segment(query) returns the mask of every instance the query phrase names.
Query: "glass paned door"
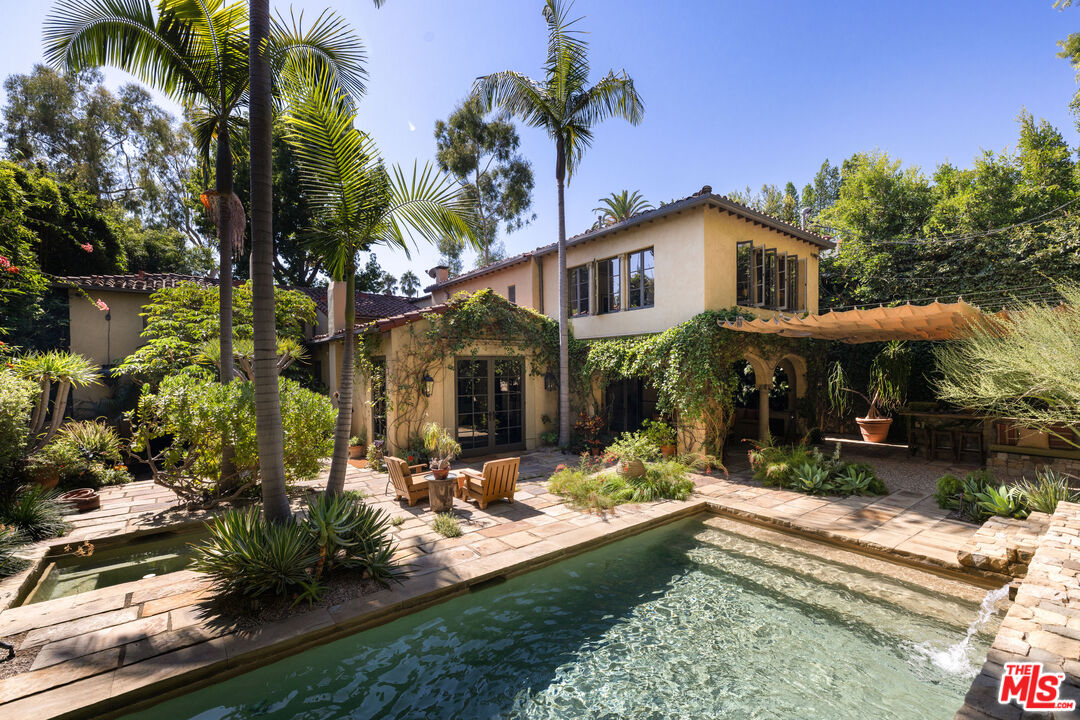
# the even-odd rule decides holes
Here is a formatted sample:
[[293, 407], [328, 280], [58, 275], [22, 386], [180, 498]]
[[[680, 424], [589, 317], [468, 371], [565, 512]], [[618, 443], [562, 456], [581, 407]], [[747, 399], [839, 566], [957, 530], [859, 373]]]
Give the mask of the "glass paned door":
[[457, 436], [464, 454], [476, 454], [524, 447], [524, 360], [519, 357], [497, 357], [493, 358], [458, 358], [457, 365]]

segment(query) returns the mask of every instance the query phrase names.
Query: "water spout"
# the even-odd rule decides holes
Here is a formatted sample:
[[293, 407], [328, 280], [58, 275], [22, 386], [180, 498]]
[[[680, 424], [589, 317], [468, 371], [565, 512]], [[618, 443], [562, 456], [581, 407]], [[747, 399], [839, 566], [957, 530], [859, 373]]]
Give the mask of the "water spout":
[[998, 603], [1009, 598], [1010, 585], [1007, 584], [1000, 588], [988, 591], [980, 605], [978, 616], [969, 626], [963, 639], [944, 650], [935, 650], [931, 648], [925, 648], [931, 661], [940, 669], [951, 674], [969, 674], [973, 672], [977, 672], [978, 668], [973, 668], [968, 657], [968, 653], [973, 636], [989, 623], [996, 612]]

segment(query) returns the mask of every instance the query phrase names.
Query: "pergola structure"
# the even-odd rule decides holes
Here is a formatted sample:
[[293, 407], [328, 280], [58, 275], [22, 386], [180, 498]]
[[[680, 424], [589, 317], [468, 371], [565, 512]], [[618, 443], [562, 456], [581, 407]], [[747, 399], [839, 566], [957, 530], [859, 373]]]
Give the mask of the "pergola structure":
[[[957, 303], [934, 303], [918, 306], [909, 303], [899, 306], [829, 312], [821, 315], [794, 316], [781, 314], [771, 318], [739, 319], [719, 322], [722, 328], [743, 332], [778, 335], [791, 338], [808, 338], [840, 341], [853, 344], [894, 340], [947, 340], [959, 337], [968, 326], [986, 316], [982, 310], [960, 299]], [[768, 404], [774, 366], [781, 361], [788, 361], [794, 370], [798, 397], [805, 393], [806, 364], [804, 359], [792, 354], [779, 358], [762, 358], [748, 352], [746, 359], [754, 370], [759, 397], [758, 422], [759, 439], [768, 437], [770, 412]]]
[[821, 315], [791, 316], [781, 314], [769, 319], [760, 318], [748, 321], [741, 318], [720, 323], [721, 327], [744, 332], [780, 335], [784, 337], [836, 340], [848, 343], [859, 343], [895, 340], [948, 340], [958, 336], [972, 323], [984, 316], [981, 310], [961, 299], [955, 303], [935, 303], [919, 306], [908, 304], [897, 306], [829, 312]]

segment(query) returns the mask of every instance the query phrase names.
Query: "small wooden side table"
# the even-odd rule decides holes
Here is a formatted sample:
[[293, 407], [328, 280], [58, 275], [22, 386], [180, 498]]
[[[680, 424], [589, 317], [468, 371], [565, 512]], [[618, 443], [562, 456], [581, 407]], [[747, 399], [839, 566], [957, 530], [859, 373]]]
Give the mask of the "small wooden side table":
[[423, 476], [428, 485], [429, 504], [432, 511], [436, 513], [448, 512], [452, 510], [455, 491], [458, 486], [458, 475], [452, 472], [444, 479], [436, 479], [434, 475], [429, 473]]

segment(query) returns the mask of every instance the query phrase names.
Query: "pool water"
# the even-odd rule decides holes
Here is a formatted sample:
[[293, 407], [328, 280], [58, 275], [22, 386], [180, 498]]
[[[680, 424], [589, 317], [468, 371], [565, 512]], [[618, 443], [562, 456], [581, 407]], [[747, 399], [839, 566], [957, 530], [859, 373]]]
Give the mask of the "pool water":
[[113, 548], [97, 549], [89, 556], [85, 557], [69, 554], [46, 560], [49, 564], [37, 584], [22, 603], [29, 604], [63, 597], [185, 569], [190, 565], [193, 552], [190, 544], [206, 538], [205, 531], [178, 534], [171, 533], [135, 541]]
[[732, 521], [690, 519], [639, 535], [457, 598], [377, 628], [370, 629], [158, 705], [128, 718], [192, 718], [197, 720], [375, 718], [586, 718], [595, 719], [830, 718], [950, 718], [955, 713], [991, 641], [994, 622], [963, 643], [979, 606], [970, 587], [963, 598], [911, 582], [902, 574], [884, 576], [836, 559], [812, 543], [767, 532], [741, 532]]

